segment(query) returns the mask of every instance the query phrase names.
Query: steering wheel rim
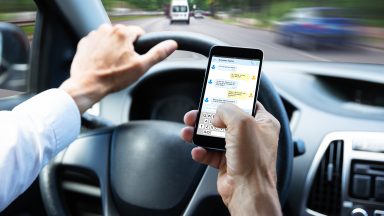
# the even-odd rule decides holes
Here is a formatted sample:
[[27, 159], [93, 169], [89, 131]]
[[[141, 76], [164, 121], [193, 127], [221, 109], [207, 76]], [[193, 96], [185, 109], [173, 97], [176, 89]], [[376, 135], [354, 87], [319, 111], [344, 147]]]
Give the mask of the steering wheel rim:
[[[279, 137], [279, 142], [277, 162], [276, 166], [278, 183], [277, 186], [280, 202], [283, 206], [287, 197], [291, 174], [293, 159], [293, 147], [288, 118], [281, 99], [266, 75], [262, 74], [260, 82], [259, 99], [266, 109], [278, 119], [281, 125], [281, 129]], [[185, 32], [171, 32], [161, 32], [149, 33], [142, 36], [136, 41], [134, 45], [136, 52], [143, 54], [156, 44], [162, 41], [170, 39], [175, 40], [179, 45], [178, 49], [182, 50], [195, 52], [208, 57], [210, 48], [215, 45], [227, 45], [227, 44], [214, 38], [195, 33]], [[48, 215], [66, 215], [63, 204], [60, 200], [60, 195], [57, 186], [57, 167], [61, 164], [57, 162], [53, 162], [45, 167], [40, 174], [40, 185], [43, 199]], [[115, 133], [115, 131], [122, 127], [129, 127], [133, 123], [127, 123], [126, 125], [107, 129], [111, 133]], [[114, 145], [110, 140], [109, 145]], [[107, 163], [112, 159], [109, 157]], [[108, 175], [112, 175], [108, 171]]]

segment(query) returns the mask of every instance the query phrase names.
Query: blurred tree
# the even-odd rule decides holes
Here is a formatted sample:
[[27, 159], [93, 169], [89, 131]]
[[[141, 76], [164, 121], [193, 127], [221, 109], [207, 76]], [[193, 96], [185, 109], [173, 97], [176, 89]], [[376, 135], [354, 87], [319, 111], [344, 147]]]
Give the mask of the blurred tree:
[[215, 16], [216, 12], [216, 7], [219, 0], [207, 0], [208, 2], [209, 9], [212, 16]]
[[[209, 8], [208, 1], [206, 0], [191, 0], [190, 3], [190, 5], [196, 5], [196, 9], [207, 10]], [[170, 2], [169, 0], [168, 2]]]
[[35, 7], [34, 1], [30, 0], [0, 0], [0, 12], [9, 12], [28, 11], [32, 11], [36, 10], [36, 5]]

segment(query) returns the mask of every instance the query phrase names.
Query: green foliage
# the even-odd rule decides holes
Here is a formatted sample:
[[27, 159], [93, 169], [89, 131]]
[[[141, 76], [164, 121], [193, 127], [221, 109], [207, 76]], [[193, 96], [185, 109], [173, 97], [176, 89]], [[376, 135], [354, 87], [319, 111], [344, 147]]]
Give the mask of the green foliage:
[[102, 1], [106, 8], [110, 8], [114, 6], [117, 7], [121, 7], [121, 6], [125, 7], [141, 9], [148, 10], [163, 10], [164, 5], [169, 4], [170, 2], [170, 0], [122, 0], [118, 1], [114, 0], [102, 0]]
[[30, 0], [0, 0], [0, 12], [8, 12], [27, 11], [32, 11], [36, 10], [36, 5], [35, 7], [34, 1]]
[[208, 10], [209, 6], [209, 5], [207, 0], [190, 0], [189, 2], [191, 6], [194, 5], [196, 5], [196, 9]]

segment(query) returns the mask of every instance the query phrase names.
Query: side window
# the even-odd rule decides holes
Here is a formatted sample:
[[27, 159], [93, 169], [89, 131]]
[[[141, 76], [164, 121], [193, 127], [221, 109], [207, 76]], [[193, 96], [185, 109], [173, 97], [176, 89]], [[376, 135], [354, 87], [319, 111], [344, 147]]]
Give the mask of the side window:
[[28, 91], [28, 87], [29, 81], [28, 77], [30, 48], [34, 31], [34, 25], [36, 13], [36, 8], [33, 0], [1, 0], [0, 7], [0, 99], [24, 93]]

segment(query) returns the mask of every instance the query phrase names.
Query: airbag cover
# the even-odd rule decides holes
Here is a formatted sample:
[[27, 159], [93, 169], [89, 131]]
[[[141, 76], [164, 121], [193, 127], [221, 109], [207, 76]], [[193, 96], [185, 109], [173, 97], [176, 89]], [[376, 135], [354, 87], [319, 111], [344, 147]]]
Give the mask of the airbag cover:
[[117, 207], [120, 213], [124, 215], [181, 215], [192, 196], [206, 167], [195, 162], [191, 159], [190, 152], [193, 147], [193, 144], [187, 144], [179, 138], [179, 134], [182, 124], [160, 121], [138, 121], [118, 127], [114, 132], [112, 139], [110, 172], [112, 193], [116, 202]]

